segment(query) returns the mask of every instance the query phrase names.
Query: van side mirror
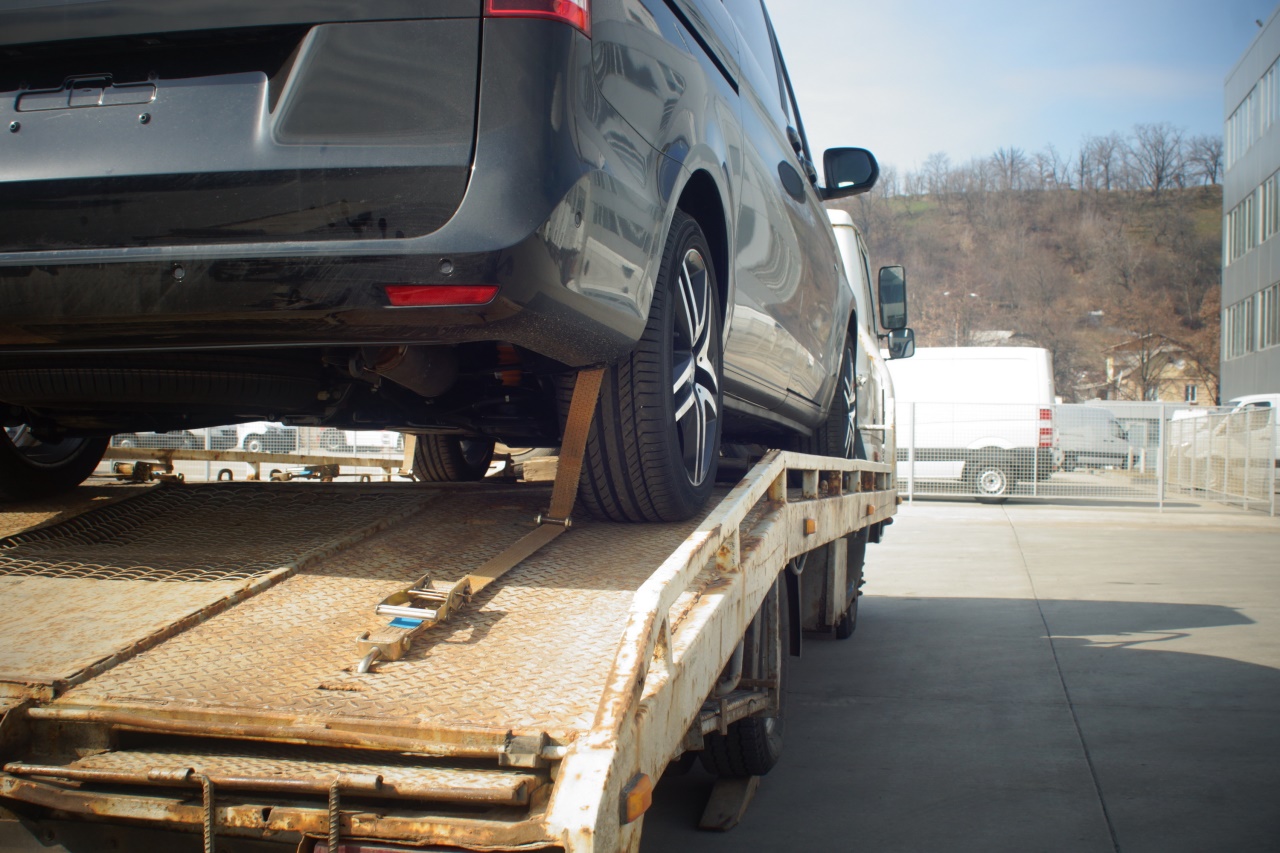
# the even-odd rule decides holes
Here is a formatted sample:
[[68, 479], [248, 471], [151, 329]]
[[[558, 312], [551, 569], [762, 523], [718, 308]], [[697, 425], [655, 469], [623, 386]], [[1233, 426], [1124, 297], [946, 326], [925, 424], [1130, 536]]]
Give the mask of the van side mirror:
[[823, 157], [825, 184], [821, 194], [825, 201], [860, 194], [870, 190], [878, 180], [880, 170], [875, 157], [870, 151], [860, 148], [833, 148], [825, 151]]
[[901, 359], [913, 357], [915, 351], [914, 331], [909, 328], [905, 328], [890, 331], [888, 338], [889, 359]]
[[887, 266], [880, 268], [878, 278], [878, 296], [881, 327], [889, 331], [905, 329], [908, 321], [905, 270], [902, 266]]

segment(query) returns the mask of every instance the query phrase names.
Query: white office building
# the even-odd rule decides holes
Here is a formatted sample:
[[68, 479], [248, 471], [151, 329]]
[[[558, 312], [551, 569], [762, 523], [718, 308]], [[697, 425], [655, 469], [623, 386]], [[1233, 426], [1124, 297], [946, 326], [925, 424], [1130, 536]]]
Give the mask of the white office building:
[[1226, 80], [1223, 195], [1224, 213], [1223, 245], [1221, 395], [1223, 401], [1249, 393], [1280, 392], [1280, 7], [1272, 14]]

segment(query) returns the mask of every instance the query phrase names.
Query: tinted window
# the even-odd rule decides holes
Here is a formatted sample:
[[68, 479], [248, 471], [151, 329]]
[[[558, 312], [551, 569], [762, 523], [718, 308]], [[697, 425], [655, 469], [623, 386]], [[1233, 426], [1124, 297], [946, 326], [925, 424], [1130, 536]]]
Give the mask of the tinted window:
[[790, 123], [768, 26], [760, 0], [723, 0], [723, 4], [736, 23], [739, 33], [740, 63], [745, 80], [757, 94], [763, 106], [776, 120], [780, 129]]

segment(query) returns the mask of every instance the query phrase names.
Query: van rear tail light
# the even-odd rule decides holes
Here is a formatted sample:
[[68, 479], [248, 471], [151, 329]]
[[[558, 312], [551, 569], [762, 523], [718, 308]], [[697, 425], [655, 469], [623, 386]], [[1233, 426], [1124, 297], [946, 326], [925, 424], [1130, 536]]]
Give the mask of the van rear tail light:
[[590, 36], [590, 0], [486, 0], [485, 13], [487, 17], [519, 17], [548, 19], [567, 23], [582, 31], [585, 35]]
[[1048, 408], [1041, 408], [1039, 411], [1039, 420], [1045, 421], [1046, 420], [1052, 420], [1052, 410]]
[[1044, 448], [1052, 447], [1053, 433], [1053, 429], [1049, 427], [1042, 427], [1039, 431], [1039, 447]]
[[498, 285], [385, 285], [384, 289], [392, 307], [434, 307], [483, 305], [489, 303], [498, 291]]

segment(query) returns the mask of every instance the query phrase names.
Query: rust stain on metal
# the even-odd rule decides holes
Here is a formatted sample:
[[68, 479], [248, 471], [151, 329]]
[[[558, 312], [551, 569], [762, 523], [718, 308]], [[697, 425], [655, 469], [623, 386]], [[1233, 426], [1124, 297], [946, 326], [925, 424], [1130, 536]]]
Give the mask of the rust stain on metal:
[[358, 542], [395, 521], [420, 511], [431, 498], [430, 493], [382, 490], [343, 493], [331, 487], [274, 488], [225, 484], [181, 489], [157, 488], [63, 522], [0, 539], [0, 592], [7, 604], [0, 616], [0, 680], [44, 682], [54, 695], [148, 649], [267, 589], [312, 562]]

